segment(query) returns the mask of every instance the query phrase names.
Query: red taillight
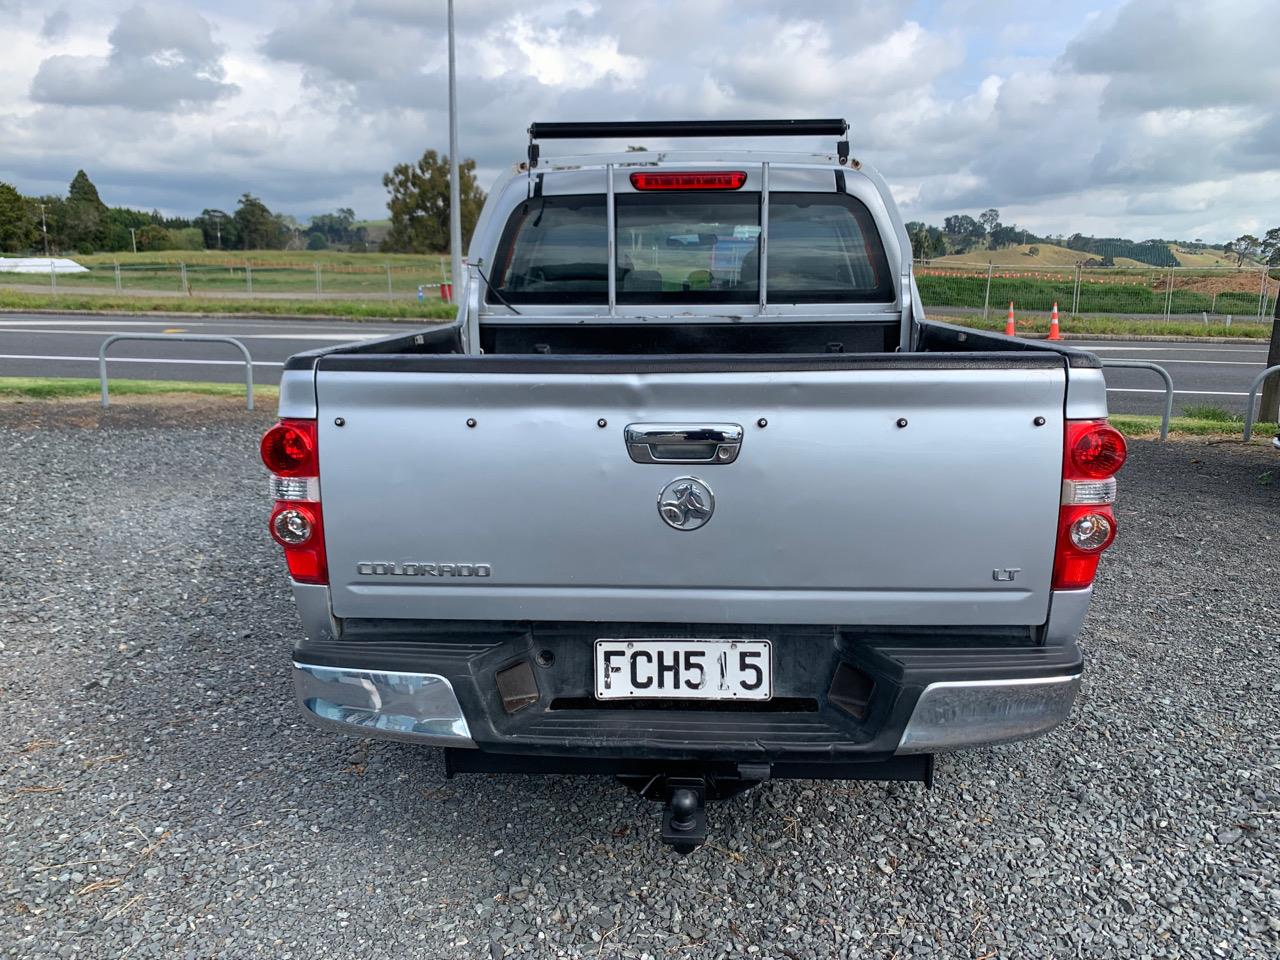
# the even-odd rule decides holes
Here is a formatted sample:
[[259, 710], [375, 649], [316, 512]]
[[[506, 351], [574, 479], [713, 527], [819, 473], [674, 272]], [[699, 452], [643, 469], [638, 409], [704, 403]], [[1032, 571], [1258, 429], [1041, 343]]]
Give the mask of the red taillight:
[[1062, 499], [1052, 580], [1053, 589], [1081, 589], [1092, 585], [1100, 556], [1115, 540], [1116, 524], [1111, 504], [1114, 497], [1114, 482], [1110, 479], [1125, 463], [1127, 449], [1123, 436], [1103, 420], [1067, 421], [1065, 428]]
[[[321, 504], [317, 503], [302, 503], [287, 501], [277, 501], [268, 524], [273, 538], [283, 547], [290, 575], [294, 581], [311, 584], [327, 584], [327, 562], [325, 553]], [[299, 518], [303, 522], [290, 525], [284, 521]], [[297, 518], [284, 516], [297, 514]]]
[[1111, 477], [1123, 466], [1127, 456], [1127, 447], [1122, 435], [1103, 421], [1076, 421], [1067, 423], [1067, 454], [1072, 472], [1064, 473], [1064, 477], [1072, 479], [1097, 479]]
[[328, 580], [319, 487], [318, 451], [316, 420], [284, 419], [267, 431], [261, 442], [260, 449], [263, 462], [272, 473], [270, 488], [275, 501], [268, 523], [270, 534], [283, 548], [291, 577], [298, 582], [312, 584], [327, 584]]
[[746, 183], [747, 173], [740, 171], [702, 172], [638, 172], [630, 174], [630, 182], [635, 190], [735, 190], [740, 188]]
[[284, 477], [309, 477], [318, 475], [318, 461], [316, 451], [316, 425], [314, 420], [282, 420], [266, 432], [261, 441], [260, 450], [262, 461], [272, 473]]

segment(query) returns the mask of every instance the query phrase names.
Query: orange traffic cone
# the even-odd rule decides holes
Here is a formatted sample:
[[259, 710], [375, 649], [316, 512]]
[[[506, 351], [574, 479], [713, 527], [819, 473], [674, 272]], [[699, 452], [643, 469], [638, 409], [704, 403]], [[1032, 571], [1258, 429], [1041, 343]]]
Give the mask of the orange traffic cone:
[[1009, 305], [1008, 313], [1004, 332], [1006, 336], [1016, 336], [1016, 332], [1013, 301]]
[[1063, 339], [1060, 333], [1059, 323], [1058, 304], [1054, 301], [1050, 322], [1050, 329], [1047, 339], [1055, 341]]

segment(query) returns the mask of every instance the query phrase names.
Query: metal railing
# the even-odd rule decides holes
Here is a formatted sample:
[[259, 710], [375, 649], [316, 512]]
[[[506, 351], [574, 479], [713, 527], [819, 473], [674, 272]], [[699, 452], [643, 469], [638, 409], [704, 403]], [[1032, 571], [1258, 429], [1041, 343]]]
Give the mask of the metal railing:
[[107, 369], [107, 350], [110, 345], [121, 340], [151, 341], [221, 342], [233, 345], [242, 353], [245, 365], [246, 409], [250, 411], [254, 410], [253, 393], [253, 375], [251, 355], [243, 343], [235, 338], [225, 336], [190, 334], [169, 334], [123, 333], [109, 336], [103, 342], [99, 351], [99, 369], [102, 407], [108, 407], [109, 403]]
[[1253, 428], [1256, 420], [1255, 413], [1255, 408], [1258, 392], [1264, 382], [1269, 376], [1280, 373], [1280, 364], [1265, 369], [1258, 374], [1253, 381], [1248, 396], [1243, 438], [1246, 442], [1251, 439]]
[[1167, 440], [1173, 404], [1173, 383], [1170, 375], [1163, 367], [1151, 362], [1134, 360], [1102, 359], [1101, 363], [1105, 366], [1141, 369], [1148, 369], [1158, 373], [1165, 383], [1165, 401], [1160, 434], [1161, 441]]

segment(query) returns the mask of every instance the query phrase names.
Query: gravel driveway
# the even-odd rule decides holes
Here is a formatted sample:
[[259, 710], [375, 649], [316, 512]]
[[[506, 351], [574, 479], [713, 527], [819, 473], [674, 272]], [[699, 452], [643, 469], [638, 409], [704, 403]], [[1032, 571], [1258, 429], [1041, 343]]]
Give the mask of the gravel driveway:
[[0, 405], [0, 751], [0, 957], [724, 957], [1275, 957], [1280, 954], [1280, 456], [1235, 444], [1134, 442], [1122, 481], [1121, 542], [1104, 562], [1087, 633], [1087, 684], [1072, 721], [1051, 735], [1025, 744], [940, 758], [934, 787], [777, 781], [712, 809], [710, 843], [685, 860], [656, 842], [658, 811], [607, 779], [470, 777], [448, 782], [436, 751], [338, 738], [302, 723], [290, 696], [287, 655], [298, 627], [278, 551], [265, 532], [265, 483], [254, 445], [270, 419], [209, 400], [118, 405], [102, 416], [89, 402]]

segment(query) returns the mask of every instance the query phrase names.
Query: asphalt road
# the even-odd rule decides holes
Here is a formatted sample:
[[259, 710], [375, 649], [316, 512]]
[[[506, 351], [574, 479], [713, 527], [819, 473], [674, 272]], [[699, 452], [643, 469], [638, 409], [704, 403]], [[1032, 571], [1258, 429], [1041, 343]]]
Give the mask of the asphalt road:
[[[294, 352], [407, 330], [407, 325], [328, 320], [240, 319], [176, 319], [142, 315], [135, 317], [16, 315], [0, 316], [0, 376], [94, 377], [97, 373], [96, 358], [103, 337], [117, 332], [181, 332], [235, 336], [245, 343], [254, 359], [254, 382], [264, 384], [278, 383], [282, 362]], [[1176, 414], [1187, 404], [1214, 405], [1241, 414], [1250, 382], [1265, 363], [1267, 344], [1130, 342], [1074, 341], [1070, 344], [1095, 351], [1104, 358], [1153, 361], [1164, 366], [1174, 378]], [[111, 348], [108, 373], [117, 378], [241, 381], [242, 365], [232, 347], [217, 344], [124, 342]], [[1155, 414], [1161, 410], [1163, 386], [1155, 372], [1112, 368], [1107, 372], [1110, 406], [1114, 412]]]
[[[278, 384], [284, 359], [297, 352], [362, 339], [371, 339], [411, 329], [410, 325], [366, 323], [357, 321], [249, 319], [238, 318], [180, 319], [150, 316], [97, 317], [11, 314], [0, 316], [0, 376], [97, 377], [97, 354], [104, 338], [114, 333], [181, 333], [232, 336], [244, 343], [253, 358], [255, 384]], [[171, 343], [125, 341], [111, 347], [107, 364], [110, 377], [243, 382], [243, 361], [230, 345], [175, 341]]]

